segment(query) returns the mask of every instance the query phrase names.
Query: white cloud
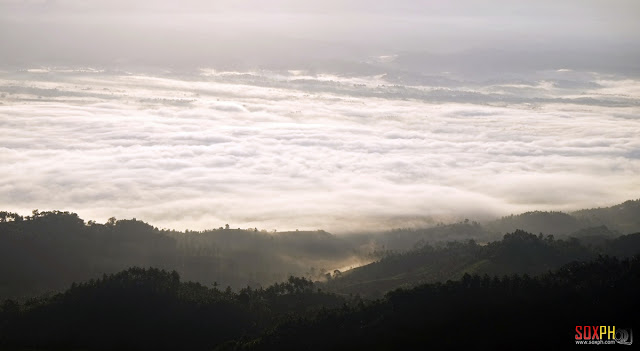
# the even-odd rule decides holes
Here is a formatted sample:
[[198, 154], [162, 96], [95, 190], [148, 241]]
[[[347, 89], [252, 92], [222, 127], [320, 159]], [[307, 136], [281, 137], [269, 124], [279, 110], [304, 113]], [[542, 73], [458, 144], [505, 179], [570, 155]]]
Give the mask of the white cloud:
[[445, 90], [422, 86], [382, 87], [383, 78], [308, 76], [256, 72], [242, 74], [208, 72], [198, 77], [111, 75], [101, 72], [58, 72], [49, 69], [48, 73], [2, 73], [0, 88], [0, 208], [29, 212], [32, 208], [74, 210], [87, 219], [105, 220], [112, 215], [122, 218], [136, 217], [160, 226], [195, 229], [217, 227], [229, 222], [233, 227], [348, 230], [381, 226], [403, 226], [408, 220], [468, 216], [500, 215], [531, 209], [570, 209], [610, 204], [636, 197], [640, 189], [640, 153], [637, 80], [598, 80], [589, 90], [560, 88], [542, 81], [525, 82], [524, 88], [505, 89], [516, 84], [457, 86]]

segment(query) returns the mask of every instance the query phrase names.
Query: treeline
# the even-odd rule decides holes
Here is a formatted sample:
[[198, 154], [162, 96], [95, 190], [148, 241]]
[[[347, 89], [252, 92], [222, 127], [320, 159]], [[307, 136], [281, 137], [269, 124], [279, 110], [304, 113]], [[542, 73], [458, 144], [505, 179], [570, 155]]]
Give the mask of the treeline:
[[599, 242], [625, 234], [640, 232], [640, 200], [630, 200], [621, 204], [604, 208], [587, 209], [568, 213], [553, 211], [533, 211], [515, 215], [506, 216], [493, 220], [480, 222], [469, 219], [465, 219], [456, 223], [439, 223], [433, 227], [423, 228], [403, 228], [391, 230], [372, 237], [372, 241], [376, 243], [378, 248], [383, 250], [400, 251], [410, 250], [425, 243], [432, 243], [451, 241], [465, 241], [471, 239], [481, 243], [500, 240], [505, 233], [511, 233], [517, 230], [523, 230], [529, 233], [551, 235], [559, 239], [578, 238], [585, 242]]
[[625, 234], [635, 232], [640, 232], [640, 199], [636, 200], [630, 200], [614, 206], [602, 208], [586, 209], [573, 212], [570, 214], [587, 224], [588, 227], [594, 227], [603, 225], [614, 230]]
[[640, 307], [637, 297], [640, 293], [640, 261], [638, 257], [625, 260], [607, 257], [600, 257], [593, 261], [571, 263], [556, 271], [536, 277], [526, 275], [494, 276], [464, 275], [460, 280], [423, 285], [407, 290], [397, 290], [374, 302], [327, 311], [313, 318], [300, 318], [281, 324], [274, 330], [250, 341], [241, 341], [221, 347], [220, 350], [349, 350], [360, 349], [373, 350], [436, 349], [523, 349], [538, 350], [542, 348], [563, 349], [574, 345], [575, 327], [579, 325], [611, 325], [619, 329], [636, 327], [637, 319], [635, 313]]
[[103, 350], [126, 349], [164, 349], [168, 350], [187, 349], [209, 350], [218, 345], [233, 338], [254, 337], [291, 316], [311, 316], [321, 308], [336, 308], [351, 303], [336, 295], [321, 292], [314, 287], [313, 283], [303, 278], [290, 277], [287, 282], [275, 284], [265, 289], [244, 288], [237, 292], [227, 289], [210, 288], [197, 283], [181, 281], [178, 273], [155, 269], [132, 268], [127, 270], [84, 283], [74, 284], [65, 292], [48, 297], [32, 298], [22, 304], [12, 300], [3, 301], [0, 310], [0, 349], [88, 349]]
[[[384, 232], [336, 236], [323, 231], [265, 232], [256, 228], [233, 229], [228, 225], [205, 231], [188, 231], [161, 230], [137, 219], [125, 220], [109, 219], [106, 223], [86, 222], [73, 213], [57, 211], [34, 211], [30, 216], [4, 211], [0, 212], [0, 298], [33, 296], [47, 292], [61, 291], [74, 281], [82, 281], [123, 270], [132, 266], [158, 268], [177, 271], [186, 279], [209, 285], [216, 283], [234, 288], [266, 286], [293, 276], [302, 276], [315, 281], [330, 280], [328, 287], [337, 292], [379, 296], [396, 287], [458, 278], [465, 272], [496, 274], [523, 272], [534, 274], [556, 267], [574, 259], [582, 259], [611, 253], [603, 248], [629, 229], [640, 228], [640, 201], [636, 200], [608, 208], [579, 211], [572, 214], [553, 212], [531, 212], [486, 223], [469, 220], [419, 229], [400, 229]], [[500, 251], [496, 243], [501, 241], [505, 232], [512, 233], [520, 227], [536, 234], [554, 235], [557, 242], [533, 241], [526, 251], [509, 257], [507, 253], [519, 250], [516, 246]], [[360, 266], [381, 259], [386, 261], [342, 274], [336, 271]], [[467, 245], [469, 239], [474, 239], [473, 245]]]
[[231, 229], [226, 227], [198, 232], [192, 231], [182, 232], [158, 229], [144, 222], [136, 220], [117, 220], [113, 218], [103, 224], [90, 221], [86, 223], [74, 213], [56, 211], [34, 212], [32, 216], [23, 216], [8, 212], [0, 212], [0, 298], [30, 296], [49, 291], [60, 291], [75, 281], [82, 281], [123, 270], [131, 266], [154, 267], [177, 271], [187, 279], [210, 285], [214, 283], [235, 288], [266, 285], [286, 279], [289, 275], [304, 276], [311, 279], [322, 277], [333, 268], [359, 260], [366, 255], [360, 249], [344, 239], [323, 231], [269, 233], [255, 229]]
[[594, 244], [591, 240], [584, 244], [581, 239], [573, 238], [563, 240], [555, 239], [553, 235], [532, 234], [519, 230], [504, 235], [502, 239], [480, 245], [474, 239], [461, 242], [456, 241], [418, 246], [412, 250], [394, 253], [388, 253], [378, 260], [367, 265], [345, 272], [327, 281], [326, 288], [332, 291], [345, 294], [359, 294], [366, 297], [380, 297], [385, 293], [396, 288], [413, 286], [423, 283], [429, 283], [460, 279], [466, 273], [496, 275], [522, 274], [537, 275], [559, 267], [572, 261], [583, 261], [593, 259], [601, 255], [609, 255], [624, 258], [640, 253], [640, 233], [627, 235], [612, 239], [606, 238]]
[[483, 276], [464, 274], [460, 280], [421, 285], [411, 289], [395, 290], [379, 300], [369, 301], [353, 298], [349, 299], [321, 291], [305, 278], [290, 278], [287, 282], [260, 289], [245, 288], [238, 292], [227, 289], [209, 288], [197, 283], [181, 282], [177, 272], [135, 268], [84, 283], [74, 285], [64, 293], [49, 297], [32, 299], [22, 304], [8, 299], [0, 307], [0, 349], [74, 349], [97, 350], [124, 349], [265, 350], [344, 350], [363, 349], [384, 350], [407, 349], [515, 348], [519, 349], [564, 348], [574, 344], [575, 325], [614, 325], [618, 328], [634, 327], [640, 289], [640, 258], [622, 259], [600, 256], [593, 261], [570, 263], [557, 270], [535, 277], [527, 275]]
[[502, 233], [510, 232], [519, 229], [534, 233], [552, 234], [558, 236], [571, 236], [578, 237], [584, 229], [606, 226], [611, 236], [640, 232], [640, 200], [630, 200], [621, 204], [609, 207], [580, 210], [569, 213], [557, 212], [534, 211], [516, 215], [507, 216], [497, 220], [486, 223], [485, 227], [490, 231]]

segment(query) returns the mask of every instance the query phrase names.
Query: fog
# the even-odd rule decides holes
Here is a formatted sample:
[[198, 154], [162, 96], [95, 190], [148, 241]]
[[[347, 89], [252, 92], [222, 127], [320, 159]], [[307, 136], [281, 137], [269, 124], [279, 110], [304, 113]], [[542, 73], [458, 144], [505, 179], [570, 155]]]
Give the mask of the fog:
[[86, 218], [104, 221], [111, 216], [143, 219], [161, 227], [198, 229], [213, 228], [229, 222], [233, 227], [276, 229], [325, 229], [334, 232], [426, 225], [468, 217], [485, 218], [536, 209], [568, 210], [619, 203], [638, 193], [640, 164], [640, 123], [637, 118], [640, 81], [564, 71], [547, 72], [545, 79], [477, 83], [446, 80], [447, 86], [395, 84], [396, 76], [351, 77], [267, 71], [240, 73], [205, 69], [190, 75], [142, 75], [114, 72], [38, 69], [3, 74], [0, 111], [2, 142], [2, 207], [28, 212], [32, 209], [69, 209]]
[[403, 53], [457, 54], [459, 61], [454, 68], [473, 70], [479, 61], [489, 62], [510, 52], [521, 53], [517, 60], [570, 63], [574, 61], [594, 69], [603, 67], [637, 73], [639, 24], [637, 18], [640, 8], [636, 1], [538, 1], [534, 2], [492, 1], [376, 1], [219, 1], [24, 1], [2, 0], [0, 4], [0, 58], [3, 63], [16, 65], [35, 64], [81, 65], [85, 64], [188, 67], [203, 65], [212, 65], [236, 68], [277, 66], [289, 69], [336, 67], [336, 59], [344, 70], [347, 61], [361, 62], [373, 57]]
[[640, 189], [640, 123], [638, 119], [640, 87], [639, 7], [637, 1], [567, 1], [559, 2], [467, 1], [269, 1], [29, 1], [1, 0], [0, 9], [0, 208], [29, 213], [33, 208], [73, 210], [86, 219], [137, 218], [171, 229], [209, 229], [229, 222], [233, 227], [344, 232], [430, 225], [467, 218], [484, 219], [530, 210], [566, 210], [611, 205], [636, 197]]

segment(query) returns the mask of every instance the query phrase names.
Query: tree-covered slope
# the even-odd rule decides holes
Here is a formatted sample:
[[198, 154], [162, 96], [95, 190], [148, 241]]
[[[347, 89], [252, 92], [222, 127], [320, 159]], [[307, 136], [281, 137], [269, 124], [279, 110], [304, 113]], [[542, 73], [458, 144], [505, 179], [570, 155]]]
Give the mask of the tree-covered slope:
[[504, 235], [503, 239], [482, 246], [473, 241], [448, 243], [434, 246], [428, 245], [406, 252], [392, 253], [373, 263], [344, 272], [336, 273], [333, 278], [326, 283], [327, 289], [341, 294], [357, 294], [370, 297], [380, 297], [385, 293], [396, 288], [460, 278], [464, 273], [493, 275], [518, 274], [538, 275], [559, 267], [569, 262], [588, 260], [603, 254], [625, 257], [640, 253], [640, 233], [628, 235], [613, 239], [604, 238], [598, 245], [583, 245], [579, 239], [556, 240], [551, 236], [535, 235], [522, 231], [517, 231]]
[[506, 233], [519, 229], [536, 234], [541, 233], [559, 236], [579, 236], [581, 231], [590, 228], [606, 226], [611, 231], [626, 234], [640, 232], [640, 200], [630, 200], [617, 205], [601, 208], [585, 209], [567, 213], [561, 212], [533, 211], [520, 214], [507, 216], [485, 223], [484, 227], [491, 232]]
[[640, 232], [640, 199], [625, 201], [624, 203], [609, 207], [580, 210], [570, 213], [575, 217], [581, 221], [591, 226], [605, 225], [610, 228], [626, 234], [627, 233]]
[[575, 329], [577, 325], [610, 325], [618, 329], [634, 327], [637, 320], [635, 313], [640, 307], [637, 297], [640, 293], [640, 261], [637, 257], [629, 260], [601, 257], [594, 261], [568, 264], [556, 271], [533, 278], [527, 275], [506, 276], [501, 278], [466, 274], [458, 281], [422, 285], [408, 290], [396, 290], [377, 302], [327, 312], [312, 319], [300, 318], [285, 324], [249, 342], [243, 341], [227, 345], [219, 350], [336, 350], [477, 349], [564, 349], [575, 345]]
[[536, 277], [525, 275], [494, 276], [465, 274], [459, 279], [396, 290], [375, 301], [348, 299], [320, 291], [308, 280], [294, 277], [264, 289], [245, 288], [238, 292], [208, 288], [197, 283], [181, 282], [178, 273], [152, 269], [132, 268], [100, 279], [74, 285], [64, 293], [30, 300], [23, 304], [8, 300], [0, 304], [0, 349], [41, 350], [61, 349], [96, 350], [128, 349], [162, 350], [331, 350], [362, 349], [385, 350], [406, 349], [515, 348], [519, 349], [562, 348], [574, 345], [575, 325], [614, 325], [618, 328], [634, 327], [640, 291], [640, 257], [623, 260], [599, 255], [594, 261], [574, 262]]
[[154, 269], [133, 268], [81, 284], [74, 284], [66, 292], [48, 297], [34, 298], [21, 305], [9, 299], [3, 303], [0, 312], [0, 349], [82, 349], [103, 350], [126, 349], [170, 350], [183, 349], [207, 350], [233, 338], [255, 336], [291, 315], [305, 316], [320, 308], [335, 308], [344, 304], [345, 300], [335, 295], [324, 293], [315, 289], [312, 282], [304, 279], [291, 277], [287, 282], [275, 284], [265, 289], [245, 288], [236, 293], [228, 289], [208, 288], [198, 283], [181, 282], [178, 273]]
[[[377, 261], [371, 265], [337, 274], [340, 279], [332, 279], [326, 287], [340, 293], [379, 296], [397, 287], [459, 278], [465, 272], [494, 274], [515, 273], [538, 274], [574, 259], [583, 259], [615, 249], [608, 242], [625, 233], [621, 228], [632, 228], [640, 216], [638, 201], [630, 201], [609, 208], [579, 211], [571, 215], [558, 212], [534, 212], [508, 217], [486, 224], [469, 220], [427, 228], [399, 229], [385, 232], [335, 235], [322, 231], [267, 232], [256, 228], [236, 229], [226, 226], [204, 231], [187, 231], [161, 230], [137, 219], [123, 220], [110, 219], [104, 224], [83, 220], [74, 213], [58, 211], [33, 211], [32, 215], [26, 216], [4, 211], [0, 213], [0, 298], [23, 298], [50, 292], [61, 291], [75, 281], [83, 281], [120, 271], [132, 266], [159, 268], [178, 271], [185, 279], [209, 285], [216, 283], [234, 288], [266, 286], [285, 279], [290, 275], [306, 277], [313, 280], [325, 280], [328, 273]], [[508, 245], [499, 232], [506, 228], [514, 228], [508, 234], [527, 227], [537, 238], [515, 236]], [[635, 247], [632, 243], [617, 247], [616, 254], [634, 254]], [[556, 240], [549, 240], [548, 234], [554, 234]], [[543, 238], [538, 238], [539, 230], [544, 232]], [[459, 243], [446, 244], [454, 239]], [[524, 249], [517, 245], [524, 241]]]
[[159, 229], [137, 219], [123, 220], [111, 219], [106, 223], [85, 222], [74, 213], [56, 211], [34, 212], [32, 216], [23, 216], [8, 212], [0, 212], [0, 298], [33, 296], [51, 291], [61, 291], [75, 281], [82, 281], [123, 270], [131, 266], [154, 267], [177, 271], [186, 279], [200, 282], [208, 285], [216, 283], [237, 289], [248, 286], [268, 285], [286, 279], [289, 275], [318, 277], [332, 268], [344, 266], [362, 256], [359, 249], [343, 238], [323, 231], [268, 232], [255, 229], [239, 229], [223, 228], [201, 231], [188, 231], [182, 232]]

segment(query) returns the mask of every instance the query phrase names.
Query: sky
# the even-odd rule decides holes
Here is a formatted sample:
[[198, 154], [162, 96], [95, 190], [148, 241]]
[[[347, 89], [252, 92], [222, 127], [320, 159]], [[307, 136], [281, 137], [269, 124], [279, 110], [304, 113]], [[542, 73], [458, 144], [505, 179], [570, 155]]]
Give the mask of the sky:
[[530, 210], [569, 210], [614, 204], [640, 196], [640, 81], [639, 8], [638, 1], [184, 1], [0, 1], [0, 100], [0, 208], [27, 214], [34, 208], [68, 210], [103, 223], [109, 217], [142, 219], [163, 228], [202, 229], [225, 225], [266, 229], [323, 229], [338, 232], [420, 226], [466, 218], [482, 219]]
[[450, 53], [471, 50], [512, 50], [525, 51], [533, 55], [559, 55], [575, 58], [587, 52], [591, 55], [604, 55], [614, 49], [618, 55], [637, 55], [640, 6], [636, 0], [611, 0], [517, 1], [497, 0], [419, 1], [415, 0], [349, 1], [272, 0], [216, 1], [192, 0], [177, 1], [71, 0], [0, 0], [0, 60], [13, 64], [106, 64], [183, 67], [195, 65], [260, 66], [286, 65], [307, 66], [311, 60], [317, 66], [323, 60], [357, 59], [369, 55], [386, 55], [404, 52]]

